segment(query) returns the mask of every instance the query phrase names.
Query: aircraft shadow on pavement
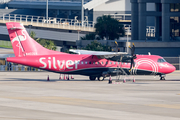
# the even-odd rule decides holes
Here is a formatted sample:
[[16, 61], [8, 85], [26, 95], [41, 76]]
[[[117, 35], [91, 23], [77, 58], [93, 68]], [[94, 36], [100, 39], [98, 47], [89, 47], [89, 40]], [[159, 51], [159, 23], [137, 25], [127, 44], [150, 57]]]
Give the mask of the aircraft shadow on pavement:
[[180, 81], [180, 79], [174, 79], [172, 80], [161, 80], [164, 81]]
[[0, 80], [1, 81], [33, 81], [46, 82], [51, 82], [64, 81], [70, 82], [71, 81], [77, 81], [81, 82], [82, 81], [91, 81], [89, 80], [80, 80], [76, 79], [66, 80], [52, 79], [46, 80], [48, 79], [34, 79], [20, 78], [9, 78], [6, 80]]

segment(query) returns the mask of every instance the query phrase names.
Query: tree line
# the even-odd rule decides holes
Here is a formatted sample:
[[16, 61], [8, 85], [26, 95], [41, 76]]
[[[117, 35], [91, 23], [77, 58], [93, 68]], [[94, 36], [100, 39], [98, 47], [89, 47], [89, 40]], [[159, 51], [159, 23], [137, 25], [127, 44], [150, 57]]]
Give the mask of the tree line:
[[97, 20], [96, 24], [95, 25], [95, 31], [96, 32], [87, 34], [83, 37], [81, 37], [81, 40], [104, 40], [104, 39], [108, 40], [112, 40], [119, 39], [119, 37], [123, 37], [125, 33], [124, 28], [124, 26], [117, 20], [113, 18], [112, 19], [110, 15], [103, 15], [102, 17], [98, 17]]

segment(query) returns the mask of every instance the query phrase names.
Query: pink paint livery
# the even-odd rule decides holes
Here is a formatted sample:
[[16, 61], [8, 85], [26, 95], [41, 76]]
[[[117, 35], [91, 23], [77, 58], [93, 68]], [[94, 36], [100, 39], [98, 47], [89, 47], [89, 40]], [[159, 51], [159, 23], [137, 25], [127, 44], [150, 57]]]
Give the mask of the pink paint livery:
[[[96, 54], [99, 52], [93, 52], [93, 54], [68, 54], [66, 53], [49, 50], [43, 47], [29, 36], [26, 30], [22, 24], [15, 22], [8, 22], [6, 24], [9, 35], [13, 48], [15, 56], [16, 57], [11, 57], [7, 58], [7, 61], [34, 67], [54, 72], [68, 74], [78, 74], [83, 75], [90, 76], [90, 80], [95, 80], [97, 76], [97, 78], [109, 76], [115, 76], [117, 72], [116, 72], [118, 68], [119, 71], [121, 67], [127, 74], [138, 75], [160, 75], [161, 79], [163, 75], [173, 72], [174, 70], [175, 72], [175, 67], [169, 63], [165, 61], [162, 57], [155, 55], [136, 55], [136, 59], [134, 59], [135, 64], [131, 71], [129, 73], [129, 69], [131, 65], [131, 63], [125, 62], [120, 62], [114, 61], [104, 58], [99, 58]], [[110, 52], [107, 53], [108, 55], [122, 55], [121, 53], [113, 54]]]

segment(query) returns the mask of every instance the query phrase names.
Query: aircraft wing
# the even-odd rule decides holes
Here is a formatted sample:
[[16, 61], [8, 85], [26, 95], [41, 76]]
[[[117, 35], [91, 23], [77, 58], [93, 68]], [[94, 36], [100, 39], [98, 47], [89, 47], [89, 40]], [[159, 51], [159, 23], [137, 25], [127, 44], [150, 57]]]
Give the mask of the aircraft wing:
[[83, 54], [96, 55], [97, 57], [102, 59], [105, 58], [106, 59], [110, 59], [114, 57], [122, 55], [126, 55], [128, 53], [124, 52], [111, 52], [97, 51], [82, 50], [69, 49], [71, 50], [68, 50], [74, 53], [81, 54]]

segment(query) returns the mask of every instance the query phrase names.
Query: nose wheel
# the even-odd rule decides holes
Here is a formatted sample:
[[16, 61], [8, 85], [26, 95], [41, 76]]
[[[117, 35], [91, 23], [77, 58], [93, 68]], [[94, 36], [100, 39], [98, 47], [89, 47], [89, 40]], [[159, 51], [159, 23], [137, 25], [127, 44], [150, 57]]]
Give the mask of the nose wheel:
[[165, 75], [160, 75], [160, 80], [165, 80]]

